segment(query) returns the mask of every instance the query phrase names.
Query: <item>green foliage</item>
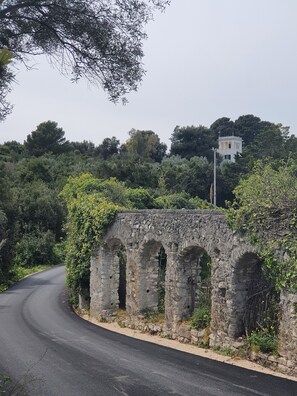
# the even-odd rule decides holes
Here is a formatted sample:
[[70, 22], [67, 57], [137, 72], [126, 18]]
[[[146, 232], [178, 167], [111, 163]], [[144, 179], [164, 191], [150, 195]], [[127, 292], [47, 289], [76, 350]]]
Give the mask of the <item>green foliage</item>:
[[[205, 253], [201, 255], [199, 259], [200, 263], [201, 270], [200, 274], [201, 280], [202, 282], [206, 282], [210, 280], [211, 276], [211, 259], [209, 255]], [[203, 298], [203, 296], [198, 296], [200, 301], [201, 297]], [[209, 301], [210, 303], [210, 300]]]
[[161, 176], [159, 178], [159, 183], [160, 187], [163, 187], [163, 191], [167, 194], [171, 192], [174, 193], [187, 193], [192, 197], [198, 196], [202, 199], [208, 199], [209, 197], [210, 186], [212, 178], [213, 167], [206, 158], [198, 157], [193, 157], [189, 160], [188, 160], [177, 155], [163, 159], [160, 169]]
[[134, 1], [127, 0], [115, 1], [95, 0], [91, 2], [82, 0], [77, 0], [73, 2], [54, 0], [43, 3], [0, 0], [0, 48], [6, 47], [13, 55], [16, 62], [27, 62], [29, 57], [43, 54], [48, 56], [61, 72], [76, 81], [83, 77], [94, 83], [103, 87], [108, 93], [110, 99], [116, 102], [128, 92], [136, 89], [144, 74], [142, 58], [143, 58], [142, 42], [147, 37], [144, 27], [153, 17], [154, 10], [162, 9], [170, 2], [166, 0]]
[[22, 188], [13, 189], [18, 203], [19, 209], [20, 232], [25, 233], [31, 231], [37, 230], [36, 233], [40, 232], [52, 231], [55, 235], [60, 236], [61, 232], [62, 223], [65, 218], [65, 211], [63, 206], [57, 196], [57, 193], [52, 189], [47, 186], [44, 182], [38, 181], [24, 184]]
[[12, 110], [12, 107], [5, 99], [8, 94], [11, 90], [11, 85], [14, 80], [14, 75], [10, 70], [8, 66], [12, 59], [13, 55], [7, 48], [0, 48], [0, 105], [1, 103], [0, 112], [0, 121], [3, 121], [6, 117]]
[[13, 57], [13, 54], [6, 48], [2, 48], [0, 51], [0, 65], [5, 66], [3, 65], [8, 65], [11, 61]]
[[212, 131], [205, 127], [201, 125], [197, 127], [193, 126], [182, 127], [176, 126], [171, 137], [172, 146], [171, 144], [171, 155], [179, 155], [182, 157], [189, 159], [196, 156], [201, 157], [206, 157], [210, 162], [213, 157], [213, 153], [212, 148], [217, 146], [217, 141]]
[[278, 342], [276, 334], [270, 331], [266, 328], [262, 329], [260, 329], [250, 332], [252, 333], [248, 336], [247, 341], [250, 347], [253, 352], [274, 353], [278, 352], [277, 351]]
[[55, 237], [53, 233], [49, 230], [45, 232], [40, 232], [24, 234], [20, 240], [16, 243], [15, 250], [14, 264], [18, 266], [27, 267], [31, 267], [40, 264], [57, 263], [57, 258], [54, 252], [55, 241]]
[[129, 208], [142, 209], [151, 209], [156, 207], [156, 203], [154, 198], [153, 197], [149, 192], [149, 191], [143, 188], [127, 188], [125, 192], [125, 196], [127, 200], [128, 206]]
[[28, 268], [21, 267], [15, 266], [11, 269], [10, 273], [10, 277], [6, 279], [1, 279], [0, 286], [0, 292], [6, 291], [8, 287], [20, 280], [26, 277], [35, 273], [39, 272], [52, 268], [53, 266], [52, 264], [49, 264], [45, 265], [36, 265], [32, 267]]
[[27, 137], [27, 139], [24, 144], [26, 149], [30, 155], [40, 156], [46, 153], [50, 153], [57, 154], [63, 152], [70, 150], [69, 149], [68, 143], [64, 137], [65, 133], [62, 128], [58, 128], [57, 123], [52, 121], [48, 121], [42, 123], [38, 125], [36, 131], [32, 131]]
[[[16, 263], [31, 266], [35, 260], [43, 262], [61, 262], [68, 248], [63, 247], [65, 232], [71, 226], [63, 227], [66, 217], [66, 206], [58, 196], [69, 178], [63, 192], [66, 202], [76, 202], [72, 209], [79, 216], [85, 204], [91, 212], [91, 196], [95, 195], [97, 201], [128, 209], [164, 208], [173, 209], [212, 209], [208, 202], [213, 173], [212, 154], [209, 150], [212, 138], [217, 139], [219, 132], [223, 135], [233, 132], [244, 138], [244, 152], [235, 164], [223, 163], [217, 167], [217, 202], [222, 206], [225, 199], [234, 200], [232, 192], [241, 178], [247, 177], [256, 158], [267, 156], [278, 158], [297, 157], [297, 137], [289, 135], [288, 128], [262, 121], [258, 117], [246, 115], [233, 122], [226, 118], [219, 119], [210, 128], [198, 127], [177, 127], [173, 137], [184, 158], [179, 155], [164, 156], [165, 148], [153, 131], [132, 131], [127, 142], [122, 145], [115, 137], [107, 138], [97, 147], [91, 142], [65, 142], [64, 131], [51, 121], [40, 124], [24, 145], [13, 141], [0, 145], [0, 260], [0, 276], [2, 280], [9, 278]], [[292, 263], [294, 255], [294, 224], [296, 217], [293, 210], [283, 207], [274, 210], [273, 220], [265, 229], [265, 221], [261, 222], [261, 214], [252, 205], [249, 211], [254, 223], [260, 224], [264, 231], [248, 230], [250, 236], [261, 248], [262, 253], [265, 257], [267, 273], [279, 283], [290, 285], [286, 278], [292, 279], [296, 270]], [[295, 187], [293, 181], [290, 192], [281, 184], [275, 190], [285, 191], [283, 201], [289, 202]], [[273, 234], [274, 229], [280, 232], [273, 245], [268, 245], [263, 235]], [[249, 222], [241, 212], [238, 217], [244, 222]], [[283, 256], [281, 260], [274, 252], [281, 251]], [[272, 169], [277, 171], [280, 164], [273, 164]], [[266, 192], [267, 183], [260, 188]], [[258, 180], [254, 180], [255, 186], [260, 185]], [[265, 208], [264, 219], [269, 211]], [[239, 205], [232, 207], [237, 212]], [[254, 200], [254, 190], [251, 195]]]
[[[12, 382], [12, 378], [8, 376], [4, 375], [2, 376], [0, 376], [0, 395], [3, 395], [8, 394], [8, 388], [11, 386]], [[10, 392], [9, 393], [10, 395]]]
[[220, 136], [230, 136], [234, 135], [242, 138], [245, 146], [250, 145], [264, 128], [271, 126], [275, 124], [265, 121], [261, 121], [261, 119], [251, 114], [240, 116], [237, 120], [233, 121], [229, 118], [225, 117], [220, 118], [213, 123], [210, 127], [210, 129], [214, 134], [217, 139]]
[[173, 194], [157, 197], [156, 200], [155, 199], [158, 208], [171, 209], [184, 209], [189, 208], [189, 200], [188, 202], [189, 196], [185, 193], [175, 193], [177, 194]]
[[95, 174], [100, 178], [107, 179], [113, 177], [120, 181], [123, 181], [127, 187], [135, 188], [139, 187], [150, 188], [156, 188], [158, 183], [159, 169], [159, 165], [151, 161], [147, 161], [137, 156], [129, 155], [126, 153], [122, 153], [118, 156], [114, 156], [109, 160], [100, 162]]
[[98, 147], [97, 150], [96, 150], [99, 155], [101, 155], [104, 160], [108, 159], [109, 158], [113, 155], [118, 154], [119, 150], [120, 141], [114, 137], [110, 138], [105, 138], [102, 142]]
[[209, 328], [211, 319], [211, 258], [205, 253], [199, 258], [201, 271], [200, 273], [201, 279], [201, 284], [199, 290], [199, 295], [198, 297], [199, 305], [194, 311], [191, 318], [191, 324], [194, 329], [199, 330]]
[[169, 194], [160, 196], [155, 199], [156, 207], [160, 209], [211, 209], [213, 206], [206, 201], [199, 198], [200, 197], [195, 197], [191, 198], [188, 193], [182, 192], [181, 193]]
[[263, 163], [259, 161], [255, 166], [252, 174], [246, 180], [242, 180], [234, 190], [235, 201], [229, 205], [228, 220], [233, 228], [248, 233], [252, 243], [256, 244], [263, 259], [267, 275], [278, 291], [287, 287], [297, 291], [297, 168], [297, 162], [290, 160], [286, 163], [282, 162], [278, 163], [274, 162]]
[[114, 180], [104, 181], [95, 178], [89, 174], [84, 174], [79, 177], [69, 179], [61, 194], [66, 203], [68, 211], [68, 222], [67, 227], [68, 235], [66, 253], [67, 284], [71, 291], [76, 297], [79, 293], [88, 294], [89, 280], [89, 273], [90, 259], [94, 246], [99, 243], [105, 232], [107, 226], [114, 218], [120, 207], [112, 202], [111, 199], [119, 200], [122, 196], [122, 185]]
[[161, 162], [166, 153], [167, 146], [163, 143], [161, 143], [159, 138], [157, 134], [152, 131], [144, 131], [132, 129], [129, 133], [130, 137], [124, 146], [124, 148], [130, 155], [134, 155], [135, 157], [139, 157], [146, 160], [152, 160], [157, 162]]
[[195, 309], [191, 318], [191, 323], [193, 328], [197, 330], [199, 330], [204, 329], [210, 325], [211, 316], [210, 307], [207, 305], [201, 305], [201, 306]]

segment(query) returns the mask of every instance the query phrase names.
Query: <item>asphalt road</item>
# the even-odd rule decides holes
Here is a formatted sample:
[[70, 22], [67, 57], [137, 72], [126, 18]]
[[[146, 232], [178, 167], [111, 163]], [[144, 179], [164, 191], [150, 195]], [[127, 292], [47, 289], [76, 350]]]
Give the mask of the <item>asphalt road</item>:
[[81, 319], [74, 314], [67, 303], [64, 284], [65, 276], [63, 267], [59, 267], [35, 275], [22, 281], [4, 293], [0, 294], [0, 368], [19, 382], [20, 395], [28, 394], [32, 396], [91, 396], [96, 395], [109, 396], [118, 395], [139, 396], [188, 395], [215, 396], [219, 395], [238, 396], [262, 395], [277, 396], [297, 396], [297, 382], [290, 381], [218, 362], [138, 340], [107, 331]]

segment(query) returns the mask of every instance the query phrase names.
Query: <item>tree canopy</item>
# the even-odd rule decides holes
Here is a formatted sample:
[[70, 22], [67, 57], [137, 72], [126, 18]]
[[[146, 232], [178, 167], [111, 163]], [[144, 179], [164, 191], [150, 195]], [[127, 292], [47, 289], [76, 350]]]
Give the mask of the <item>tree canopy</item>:
[[6, 100], [6, 95], [10, 92], [11, 88], [11, 84], [14, 78], [13, 73], [9, 70], [8, 65], [11, 61], [13, 55], [5, 48], [0, 49], [0, 121], [6, 118], [6, 117], [10, 112], [12, 107]]
[[[28, 62], [28, 57], [42, 54], [46, 54], [54, 65], [64, 74], [70, 75], [74, 82], [84, 76], [93, 83], [99, 84], [108, 92], [109, 98], [113, 101], [117, 101], [130, 91], [136, 89], [143, 76], [144, 72], [142, 61], [143, 54], [142, 43], [146, 36], [144, 25], [152, 18], [154, 9], [163, 9], [170, 0], [111, 0], [107, 2], [103, 0], [90, 1], [84, 0], [1, 0], [0, 5], [0, 50], [6, 50], [13, 55], [15, 62]], [[0, 59], [0, 70], [2, 83], [0, 87], [2, 114], [3, 119], [7, 113], [7, 105], [4, 101], [12, 76]]]
[[201, 125], [197, 127], [193, 126], [182, 127], [176, 126], [171, 137], [172, 146], [171, 144], [171, 155], [179, 155], [182, 157], [189, 159], [195, 156], [200, 156], [205, 157], [210, 161], [213, 157], [213, 153], [212, 148], [217, 147], [217, 141], [212, 131]]
[[27, 139], [24, 144], [25, 147], [31, 155], [39, 156], [44, 154], [47, 152], [51, 152], [57, 154], [67, 150], [67, 143], [65, 137], [64, 138], [65, 133], [62, 128], [59, 128], [56, 122], [51, 121], [47, 121], [42, 123], [37, 126], [37, 129], [27, 136]]
[[167, 148], [166, 144], [160, 142], [159, 136], [153, 131], [145, 131], [132, 129], [129, 133], [130, 138], [128, 139], [123, 148], [125, 150], [130, 154], [141, 158], [147, 160], [153, 160], [157, 162], [161, 162], [166, 153]]

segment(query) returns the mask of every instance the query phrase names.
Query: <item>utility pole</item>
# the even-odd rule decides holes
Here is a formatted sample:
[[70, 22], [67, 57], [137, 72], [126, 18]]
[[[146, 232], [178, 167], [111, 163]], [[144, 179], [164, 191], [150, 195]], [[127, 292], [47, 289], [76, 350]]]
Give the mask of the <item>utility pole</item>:
[[215, 148], [213, 148], [214, 154], [214, 170], [213, 187], [213, 204], [215, 208], [216, 206], [216, 177], [217, 179], [216, 174], [216, 155], [217, 149]]

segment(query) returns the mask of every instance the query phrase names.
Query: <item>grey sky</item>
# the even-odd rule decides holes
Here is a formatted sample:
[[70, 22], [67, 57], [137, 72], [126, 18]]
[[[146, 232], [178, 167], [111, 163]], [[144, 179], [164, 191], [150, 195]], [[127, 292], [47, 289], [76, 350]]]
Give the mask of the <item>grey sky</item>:
[[133, 128], [154, 130], [167, 145], [175, 126], [202, 125], [208, 126], [218, 118], [226, 116], [234, 120], [243, 114], [254, 114], [262, 119], [292, 127], [290, 132], [297, 135], [297, 25], [297, 0], [174, 0], [164, 14], [157, 14], [147, 29], [150, 38], [145, 42], [145, 66], [147, 73], [138, 91], [128, 96], [129, 103], [125, 106], [111, 104], [103, 90], [89, 85], [84, 81], [74, 85], [46, 63], [44, 58], [35, 59], [37, 70], [28, 72], [23, 70], [17, 76], [18, 82], [9, 98], [15, 106], [13, 113], [0, 126], [0, 143], [10, 140], [24, 141], [27, 135], [41, 122], [49, 120], [56, 121], [65, 131], [67, 139], [73, 141], [90, 140], [98, 145], [105, 137], [116, 136], [123, 143], [128, 137], [128, 131]]

